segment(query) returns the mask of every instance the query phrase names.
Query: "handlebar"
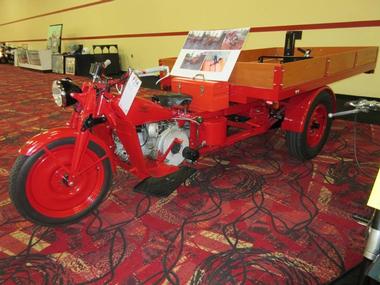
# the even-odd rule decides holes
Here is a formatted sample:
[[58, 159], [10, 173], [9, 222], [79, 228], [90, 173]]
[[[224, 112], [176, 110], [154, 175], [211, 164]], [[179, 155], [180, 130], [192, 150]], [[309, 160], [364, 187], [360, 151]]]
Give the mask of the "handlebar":
[[93, 79], [93, 82], [95, 82], [99, 80], [103, 74], [105, 69], [111, 64], [111, 60], [107, 59], [107, 60], [103, 62], [99, 62], [91, 63], [89, 74], [92, 75]]
[[164, 79], [170, 76], [170, 71], [168, 66], [159, 66], [155, 67], [142, 70], [134, 70], [134, 72], [137, 76], [141, 77], [152, 76], [156, 75], [156, 74], [161, 72], [165, 72], [165, 76], [164, 76], [157, 81], [156, 80], [156, 84], [157, 84]]
[[371, 100], [361, 99], [360, 100], [350, 101], [344, 104], [355, 108], [347, 111], [343, 111], [334, 113], [329, 113], [328, 116], [330, 118], [341, 116], [363, 112], [376, 111], [380, 111], [380, 102], [375, 100]]
[[157, 73], [165, 72], [165, 76], [161, 77], [156, 83], [157, 84], [164, 79], [170, 76], [170, 71], [168, 66], [160, 66], [146, 69], [142, 70], [133, 70], [129, 68], [129, 70], [121, 76], [122, 77], [117, 79], [107, 78], [104, 74], [104, 70], [111, 64], [111, 60], [107, 59], [106, 61], [102, 62], [98, 62], [92, 63], [90, 69], [89, 73], [93, 78], [93, 83], [96, 82], [98, 87], [105, 90], [110, 90], [111, 87], [116, 86], [117, 91], [120, 93], [122, 88], [119, 89], [118, 86], [120, 84], [124, 84], [127, 80], [132, 71], [138, 76], [140, 77], [153, 76], [159, 74]]

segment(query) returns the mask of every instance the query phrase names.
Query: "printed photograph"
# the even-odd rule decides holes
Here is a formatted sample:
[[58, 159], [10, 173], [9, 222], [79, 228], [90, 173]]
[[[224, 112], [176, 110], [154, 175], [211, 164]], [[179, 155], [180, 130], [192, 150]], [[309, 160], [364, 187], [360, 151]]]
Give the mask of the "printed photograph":
[[200, 70], [204, 60], [206, 56], [206, 53], [202, 52], [192, 52], [186, 54], [180, 67], [181, 69]]
[[237, 29], [239, 30], [234, 30], [228, 31], [225, 35], [224, 40], [221, 46], [222, 51], [223, 50], [240, 50], [242, 47], [244, 43], [246, 37], [249, 31], [249, 29]]
[[190, 32], [189, 32], [188, 36], [183, 48], [186, 49], [200, 49], [201, 43], [203, 39], [203, 37], [205, 33], [204, 31], [192, 31]]
[[190, 31], [183, 47], [179, 54], [171, 72], [171, 75], [192, 78], [198, 74], [202, 74], [208, 80], [228, 81], [234, 67], [238, 58], [245, 39], [249, 33], [249, 28], [239, 28], [241, 29], [201, 31]]
[[208, 52], [203, 62], [201, 69], [202, 71], [215, 72], [222, 72], [229, 56], [229, 52]]
[[220, 50], [222, 46], [222, 44], [227, 33], [223, 30], [216, 30], [214, 31], [194, 31], [190, 32], [184, 46], [184, 49], [207, 50]]

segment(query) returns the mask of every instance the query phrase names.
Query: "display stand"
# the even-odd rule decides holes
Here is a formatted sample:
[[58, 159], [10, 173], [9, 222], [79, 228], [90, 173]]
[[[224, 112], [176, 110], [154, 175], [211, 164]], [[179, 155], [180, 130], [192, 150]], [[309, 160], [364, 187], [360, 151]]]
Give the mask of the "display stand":
[[18, 49], [16, 53], [17, 55], [17, 63], [20, 67], [33, 69], [43, 71], [50, 71], [52, 68], [52, 54], [51, 50], [42, 50], [38, 51], [36, 50], [32, 50]]
[[121, 71], [120, 67], [118, 49], [117, 45], [93, 45], [94, 54], [81, 54], [65, 55], [65, 73], [67, 74], [83, 76], [88, 76], [91, 63], [98, 62], [103, 62], [107, 60], [107, 59], [111, 61], [111, 63], [105, 71], [105, 75], [109, 76], [112, 75], [119, 74]]
[[79, 54], [77, 55], [71, 55], [65, 56], [65, 73], [67, 74], [83, 76], [88, 76], [91, 63], [95, 62], [94, 55], [90, 54]]
[[53, 54], [52, 57], [52, 72], [55, 73], [64, 74], [65, 72], [65, 56], [61, 54]]
[[106, 75], [111, 75], [120, 74], [121, 71], [120, 66], [118, 50], [118, 45], [114, 44], [110, 44], [108, 45], [93, 45], [93, 50], [96, 63], [97, 62], [103, 62], [107, 60], [111, 60], [111, 64], [107, 67], [106, 71]]

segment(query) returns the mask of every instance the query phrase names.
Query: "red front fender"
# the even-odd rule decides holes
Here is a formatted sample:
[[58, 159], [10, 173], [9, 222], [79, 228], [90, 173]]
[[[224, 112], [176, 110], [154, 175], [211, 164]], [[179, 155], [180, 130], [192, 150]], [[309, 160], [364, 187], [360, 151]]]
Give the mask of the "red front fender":
[[[61, 139], [73, 137], [75, 138], [78, 134], [76, 130], [69, 128], [54, 128], [41, 133], [36, 135], [27, 141], [24, 146], [19, 149], [19, 153], [23, 155], [29, 156], [35, 153], [44, 147], [48, 145], [54, 141]], [[94, 142], [104, 149], [111, 162], [112, 170], [114, 171], [116, 170], [116, 166], [112, 158], [113, 154], [112, 154], [107, 146], [102, 140], [90, 133], [90, 140]]]
[[315, 98], [322, 92], [326, 92], [330, 94], [334, 112], [336, 108], [336, 99], [334, 93], [328, 86], [325, 86], [320, 88], [312, 90], [308, 92], [292, 97], [287, 104], [285, 111], [285, 117], [282, 123], [281, 127], [283, 130], [295, 132], [302, 132], [304, 129], [307, 116], [310, 107]]

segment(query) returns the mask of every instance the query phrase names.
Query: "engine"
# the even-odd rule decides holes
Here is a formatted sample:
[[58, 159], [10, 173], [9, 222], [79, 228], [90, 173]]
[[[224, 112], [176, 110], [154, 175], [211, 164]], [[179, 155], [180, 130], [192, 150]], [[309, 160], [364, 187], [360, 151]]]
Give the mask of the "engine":
[[[189, 131], [185, 128], [180, 128], [176, 122], [172, 122], [162, 121], [163, 122], [152, 123], [139, 126], [136, 129], [140, 143], [141, 149], [144, 156], [153, 159], [157, 159], [160, 155], [164, 155], [170, 149], [165, 158], [165, 163], [171, 165], [176, 166], [183, 162], [184, 159], [183, 154], [184, 149], [189, 146]], [[119, 138], [118, 138], [116, 134], [113, 135], [115, 146], [115, 153], [124, 161], [127, 163], [129, 156]]]

